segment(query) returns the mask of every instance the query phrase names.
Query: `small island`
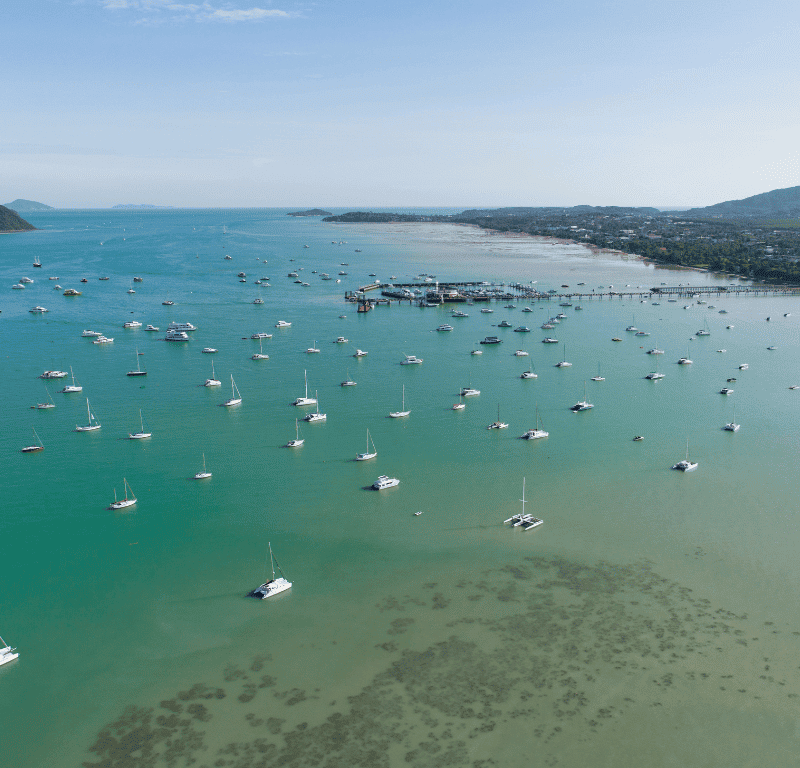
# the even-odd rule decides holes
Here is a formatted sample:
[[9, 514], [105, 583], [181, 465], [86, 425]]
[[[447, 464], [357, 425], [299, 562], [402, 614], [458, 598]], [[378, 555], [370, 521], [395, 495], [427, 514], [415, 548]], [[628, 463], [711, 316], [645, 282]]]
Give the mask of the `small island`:
[[16, 212], [4, 206], [0, 205], [0, 233], [8, 233], [37, 230], [34, 226], [20, 217]]
[[296, 217], [317, 216], [333, 216], [330, 212], [320, 209], [311, 209], [306, 211], [290, 212], [285, 215]]
[[48, 205], [38, 202], [19, 198], [11, 202], [4, 204], [4, 207], [8, 208], [18, 213], [25, 213], [43, 211], [54, 210], [54, 208]]

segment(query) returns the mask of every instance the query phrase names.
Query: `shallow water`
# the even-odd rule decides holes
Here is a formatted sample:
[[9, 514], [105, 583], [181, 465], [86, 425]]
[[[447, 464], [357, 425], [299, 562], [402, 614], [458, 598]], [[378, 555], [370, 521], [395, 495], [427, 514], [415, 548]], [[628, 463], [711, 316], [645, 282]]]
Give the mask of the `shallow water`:
[[[784, 765], [797, 748], [797, 590], [796, 457], [800, 372], [796, 298], [713, 298], [709, 305], [587, 300], [552, 332], [562, 343], [542, 346], [539, 325], [558, 308], [544, 303], [481, 315], [474, 306], [451, 334], [433, 332], [450, 311], [393, 305], [360, 316], [341, 300], [344, 290], [391, 275], [515, 281], [537, 280], [540, 290], [583, 281], [590, 287], [725, 282], [709, 275], [661, 269], [582, 248], [461, 227], [425, 225], [343, 226], [287, 217], [280, 211], [94, 211], [35, 214], [36, 233], [0, 239], [0, 274], [8, 287], [0, 318], [6, 389], [0, 529], [0, 632], [22, 654], [0, 670], [0, 720], [14, 737], [8, 759], [15, 766], [286, 765], [529, 765], [531, 749], [548, 765]], [[268, 539], [294, 585], [291, 592], [261, 603], [243, 597], [262, 580]], [[301, 426], [305, 445], [294, 451], [280, 447], [292, 437], [304, 370], [328, 420]], [[39, 372], [71, 366], [83, 394], [57, 394], [65, 380], [48, 383], [56, 410], [29, 410], [47, 396]], [[502, 520], [518, 510], [524, 476], [528, 508], [546, 521], [532, 533], [503, 529]], [[140, 501], [127, 515], [104, 510], [126, 477]], [[189, 344], [164, 344], [163, 331], [171, 319], [197, 324]], [[698, 471], [684, 476], [668, 468], [684, 455], [687, 437]], [[96, 434], [71, 432], [86, 420], [85, 395], [103, 426]], [[382, 493], [363, 490], [381, 473], [401, 478], [401, 486]], [[372, 462], [354, 462], [369, 428], [379, 454]], [[461, 413], [449, 409], [466, 384], [482, 390]], [[245, 402], [236, 410], [217, 407], [228, 396], [232, 373]], [[518, 440], [534, 423], [537, 404], [549, 439]], [[253, 361], [255, 331], [270, 331], [265, 361]], [[85, 327], [116, 337], [102, 348], [79, 336]], [[85, 292], [72, 300], [53, 290], [49, 275]], [[661, 347], [661, 382], [643, 380], [656, 364], [646, 349]], [[411, 417], [401, 421], [386, 418], [399, 404], [403, 384]], [[141, 408], [152, 440], [130, 441]], [[159, 335], [120, 327], [133, 318], [162, 327]], [[468, 354], [489, 333], [503, 333], [504, 344]], [[505, 317], [534, 329], [529, 335], [494, 328]], [[21, 455], [34, 426], [47, 450]], [[584, 381], [594, 410], [573, 415], [568, 407], [583, 397]], [[190, 482], [204, 454], [213, 478], [203, 483]], [[348, 272], [341, 284], [322, 282], [312, 271]], [[210, 345], [221, 389], [198, 387], [211, 373]], [[24, 292], [9, 289], [22, 274], [36, 279]], [[148, 377], [128, 379], [139, 353]], [[422, 366], [398, 366], [404, 353], [425, 358]], [[509, 430], [486, 431], [498, 409]], [[622, 330], [633, 321], [652, 336], [636, 337]], [[723, 432], [735, 404], [739, 433]], [[302, 265], [306, 289], [285, 276]], [[730, 397], [717, 394], [728, 377], [738, 378]], [[41, 317], [26, 312], [36, 303], [51, 309]], [[531, 362], [540, 378], [518, 379]], [[689, 349], [692, 367], [674, 364]], [[712, 336], [694, 337], [707, 319]], [[565, 355], [572, 368], [554, 368]]]

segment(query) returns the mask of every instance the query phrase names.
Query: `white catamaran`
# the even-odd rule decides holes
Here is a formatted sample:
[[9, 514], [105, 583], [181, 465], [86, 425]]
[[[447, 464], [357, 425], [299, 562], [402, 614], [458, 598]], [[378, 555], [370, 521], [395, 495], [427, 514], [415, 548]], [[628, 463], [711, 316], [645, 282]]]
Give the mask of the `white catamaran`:
[[[289, 589], [292, 587], [292, 583], [286, 579], [279, 565], [272, 552], [271, 543], [269, 543], [269, 553], [271, 564], [272, 574], [272, 578], [261, 585], [256, 589], [252, 591], [249, 595], [261, 599], [265, 599], [271, 597]], [[276, 576], [276, 567], [280, 576]]]
[[0, 666], [10, 662], [18, 658], [19, 655], [16, 648], [10, 647], [0, 636]]

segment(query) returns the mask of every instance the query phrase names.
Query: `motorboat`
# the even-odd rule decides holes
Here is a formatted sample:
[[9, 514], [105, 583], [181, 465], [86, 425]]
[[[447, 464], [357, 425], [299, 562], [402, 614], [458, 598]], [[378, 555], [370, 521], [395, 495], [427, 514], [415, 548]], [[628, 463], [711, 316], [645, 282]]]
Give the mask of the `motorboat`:
[[97, 345], [113, 343], [115, 337], [108, 337], [101, 335], [94, 339], [92, 343]]
[[451, 317], [464, 318], [469, 316], [468, 314], [460, 310], [456, 310], [451, 313]]
[[255, 298], [252, 303], [256, 305], [260, 305], [265, 303], [264, 302], [263, 299], [259, 298]]
[[454, 327], [448, 324], [442, 324], [436, 328], [436, 331], [442, 332], [453, 331]]
[[134, 320], [135, 321], [128, 321], [124, 323], [123, 327], [129, 329], [134, 328], [138, 328], [142, 326], [142, 323]]
[[502, 320], [498, 325], [498, 327], [505, 328], [512, 327], [512, 325], [509, 321], [505, 320]]
[[308, 397], [307, 371], [304, 371], [305, 391], [305, 395], [297, 398], [291, 405], [298, 406], [306, 406], [313, 405], [317, 404], [317, 399]]
[[22, 284], [29, 284], [34, 282], [33, 279], [27, 277], [23, 277], [19, 279], [19, 283]]
[[[377, 451], [368, 429], [367, 430], [367, 440], [366, 451], [362, 453], [357, 454], [355, 458], [356, 461], [365, 461], [377, 457]], [[371, 451], [370, 448], [370, 443], [371, 445]]]
[[164, 306], [173, 306], [174, 304], [174, 302], [170, 300], [166, 300], [162, 302], [163, 307]]
[[478, 349], [473, 349], [471, 352], [472, 355], [482, 355], [483, 353], [483, 351]]
[[741, 364], [738, 366], [739, 370], [747, 370], [749, 367], [749, 365], [745, 363], [743, 364]]
[[767, 350], [772, 351], [776, 350], [778, 348], [775, 346], [769, 346], [768, 345]]
[[534, 311], [529, 307], [525, 306], [521, 311], [525, 313], [529, 313]]
[[414, 355], [406, 355], [405, 360], [401, 361], [400, 365], [410, 365], [419, 364], [423, 363], [423, 359], [419, 358]]
[[270, 333], [262, 332], [258, 332], [253, 334], [252, 334], [250, 338], [253, 339], [261, 339], [268, 338], [266, 339], [272, 338], [272, 334]]
[[218, 350], [214, 348], [207, 347], [202, 350], [202, 353], [208, 354], [212, 354], [217, 352]]
[[520, 326], [516, 328], [515, 327], [514, 332], [523, 333], [527, 333], [532, 332], [530, 328], [526, 326]]
[[495, 311], [493, 309], [489, 308], [483, 308], [479, 311], [482, 313], [487, 314], [492, 313]]
[[181, 342], [189, 340], [189, 336], [185, 331], [169, 329], [166, 334], [165, 339], [166, 341], [175, 342]]
[[634, 334], [636, 336], [643, 337], [650, 336], [650, 333], [645, 331], [639, 331]]
[[175, 331], [184, 331], [182, 332], [192, 331], [196, 330], [196, 326], [190, 323], [185, 323], [171, 322], [169, 326], [168, 325], [168, 330]]
[[98, 337], [102, 335], [100, 332], [98, 332], [90, 330], [83, 330], [82, 334], [80, 335], [83, 337]]
[[291, 326], [291, 323], [286, 321], [280, 320], [275, 325], [276, 328], [286, 328]]
[[525, 356], [529, 356], [529, 353], [523, 349], [520, 349], [515, 351], [514, 355], [518, 357]]
[[145, 329], [145, 331], [152, 332], [157, 332], [161, 329], [160, 328], [152, 325], [153, 324], [148, 324]]
[[664, 350], [662, 350], [657, 348], [653, 348], [649, 350], [648, 349], [647, 354], [654, 355], [659, 355], [664, 354]]
[[479, 343], [488, 345], [493, 344], [499, 344], [503, 342], [499, 337], [495, 336], [487, 336]]
[[[270, 543], [269, 548], [269, 552], [272, 568], [272, 578], [259, 586], [258, 588], [249, 593], [249, 596], [264, 599], [277, 595], [291, 588], [293, 584], [284, 577], [283, 573], [272, 552]], [[276, 576], [276, 567], [278, 572], [281, 576]]]
[[25, 285], [24, 285], [20, 283], [12, 285], [12, 289], [18, 290], [22, 290], [25, 289]]
[[48, 312], [49, 310], [47, 308], [40, 306], [33, 306], [29, 311], [30, 313], [37, 314], [43, 314]]
[[644, 437], [640, 435], [637, 435], [633, 437], [633, 441], [643, 441], [644, 439]]
[[727, 387], [723, 387], [720, 391], [719, 393], [723, 395], [729, 395], [733, 393], [735, 391], [732, 389]]
[[657, 371], [654, 371], [647, 374], [644, 378], [650, 380], [656, 380], [663, 379], [666, 375]]
[[547, 337], [542, 340], [542, 343], [551, 344], [555, 344], [559, 343], [557, 339], [549, 337]]
[[342, 336], [338, 336], [334, 343], [340, 344], [344, 343], [348, 343], [348, 339]]
[[55, 370], [44, 371], [38, 378], [45, 379], [50, 379], [63, 378], [69, 376], [66, 372]]
[[357, 349], [355, 355], [354, 353], [353, 357], [358, 358], [366, 356], [368, 353], [359, 349]]
[[395, 478], [391, 478], [385, 475], [380, 475], [377, 480], [373, 483], [372, 488], [376, 490], [382, 490], [390, 488], [399, 485], [399, 479]]

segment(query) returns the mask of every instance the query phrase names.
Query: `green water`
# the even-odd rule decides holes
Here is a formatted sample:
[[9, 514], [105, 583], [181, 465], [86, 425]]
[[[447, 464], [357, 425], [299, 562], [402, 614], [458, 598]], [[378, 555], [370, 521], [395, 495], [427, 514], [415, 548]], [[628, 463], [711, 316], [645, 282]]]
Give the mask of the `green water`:
[[[528, 766], [534, 752], [542, 765], [788, 765], [798, 749], [797, 585], [798, 407], [800, 364], [796, 298], [709, 298], [715, 310], [692, 302], [585, 301], [551, 332], [538, 327], [560, 307], [532, 302], [533, 314], [503, 308], [450, 320], [449, 310], [391, 305], [361, 316], [342, 301], [343, 291], [389, 275], [537, 282], [541, 290], [582, 281], [589, 287], [726, 282], [703, 274], [659, 269], [570, 246], [449, 226], [335, 226], [270, 210], [36, 213], [37, 233], [0, 237], [0, 338], [6, 389], [0, 481], [0, 634], [22, 654], [0, 670], [0, 727], [6, 764], [17, 766], [251, 766]], [[268, 540], [294, 586], [290, 592], [262, 603], [243, 596], [262, 581]], [[282, 448], [294, 435], [304, 369], [328, 421], [302, 425], [303, 448]], [[83, 394], [58, 394], [65, 380], [48, 383], [56, 409], [30, 410], [47, 397], [41, 371], [72, 367]], [[524, 477], [529, 505], [546, 523], [530, 533], [503, 528], [501, 521], [518, 510]], [[126, 477], [140, 501], [131, 511], [106, 511]], [[187, 345], [161, 341], [171, 319], [198, 326]], [[526, 442], [518, 437], [534, 425], [537, 404], [550, 438]], [[684, 455], [687, 438], [698, 471], [686, 475], [669, 470]], [[379, 453], [375, 461], [354, 462], [369, 429]], [[380, 473], [400, 478], [399, 487], [379, 493], [366, 489]], [[467, 384], [482, 391], [461, 413], [450, 409]], [[274, 333], [263, 345], [270, 360], [252, 361], [257, 330]], [[103, 429], [82, 435], [87, 397]], [[21, 454], [33, 426], [47, 448], [39, 454]], [[244, 400], [235, 410], [218, 407], [229, 395], [232, 374]], [[480, 338], [496, 332], [505, 342], [471, 356]], [[86, 327], [116, 338], [100, 347], [80, 334]], [[139, 408], [152, 440], [124, 439], [139, 428]], [[660, 382], [642, 378], [657, 365], [648, 348], [659, 347]], [[593, 410], [573, 414], [585, 383]], [[222, 388], [203, 388], [213, 360]], [[404, 386], [410, 418], [394, 421]], [[140, 351], [147, 378], [128, 378]], [[84, 295], [64, 298], [48, 276]], [[422, 366], [399, 366], [404, 353], [425, 358]], [[212, 480], [194, 483], [204, 455]], [[35, 279], [23, 292], [9, 289], [23, 274]], [[735, 406], [739, 433], [722, 431]], [[498, 410], [509, 430], [487, 431]], [[534, 332], [495, 328], [505, 318]], [[285, 275], [303, 266], [304, 288]], [[531, 362], [539, 379], [518, 378]], [[452, 334], [433, 331], [443, 321], [456, 326]], [[39, 317], [27, 311], [38, 303], [51, 311]], [[145, 324], [135, 331], [121, 328], [129, 318]], [[633, 321], [649, 338], [623, 331]], [[733, 396], [717, 394], [732, 376]], [[675, 365], [688, 349], [693, 366]], [[694, 337], [707, 320], [712, 336]], [[549, 333], [562, 344], [539, 343]], [[553, 367], [565, 355], [572, 368]]]

